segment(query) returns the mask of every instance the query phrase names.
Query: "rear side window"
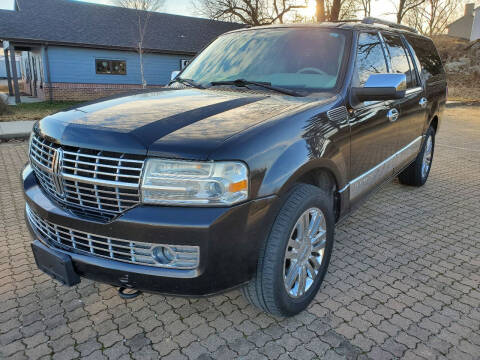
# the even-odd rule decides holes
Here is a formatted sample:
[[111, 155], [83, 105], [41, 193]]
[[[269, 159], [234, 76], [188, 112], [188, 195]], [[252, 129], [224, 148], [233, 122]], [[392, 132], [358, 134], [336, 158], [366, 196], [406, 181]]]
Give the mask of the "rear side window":
[[444, 74], [444, 71], [441, 60], [435, 47], [435, 46], [431, 40], [418, 37], [414, 36], [407, 35], [406, 38], [409, 43], [414, 50], [415, 54], [419, 61], [421, 66], [421, 71], [424, 79], [428, 81], [437, 80], [435, 79]]
[[363, 86], [371, 74], [388, 73], [386, 62], [380, 39], [377, 34], [369, 33], [360, 33], [359, 37], [356, 61], [356, 66], [355, 73], [352, 85], [356, 87]]
[[407, 82], [407, 88], [411, 88], [417, 86], [416, 79], [415, 71], [408, 59], [407, 53], [402, 41], [400, 37], [395, 35], [386, 34], [382, 34], [385, 40], [385, 42], [390, 59], [391, 63], [391, 69], [393, 73], [405, 74]]

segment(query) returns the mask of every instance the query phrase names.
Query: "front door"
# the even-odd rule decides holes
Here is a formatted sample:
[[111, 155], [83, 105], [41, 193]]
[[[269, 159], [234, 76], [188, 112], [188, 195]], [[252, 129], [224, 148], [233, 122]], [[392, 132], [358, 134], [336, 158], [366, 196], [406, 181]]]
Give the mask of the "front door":
[[[397, 152], [398, 146], [394, 131], [395, 124], [389, 118], [389, 111], [393, 108], [392, 101], [357, 102], [352, 98], [350, 123], [351, 129], [351, 149], [350, 188], [350, 200], [353, 205], [370, 191], [374, 187], [393, 175], [393, 167], [389, 159]], [[381, 40], [377, 32], [363, 32], [359, 34], [355, 69], [352, 87], [359, 87], [363, 86], [371, 74], [388, 73], [387, 61]]]

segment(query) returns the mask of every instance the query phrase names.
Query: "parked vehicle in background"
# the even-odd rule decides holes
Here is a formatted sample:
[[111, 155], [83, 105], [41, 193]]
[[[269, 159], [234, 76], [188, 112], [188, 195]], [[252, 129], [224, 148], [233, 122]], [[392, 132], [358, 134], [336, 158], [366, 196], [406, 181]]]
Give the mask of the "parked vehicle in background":
[[238, 287], [251, 303], [275, 315], [291, 316], [305, 309], [316, 295], [326, 274], [333, 247], [335, 224], [380, 186], [397, 175], [404, 185], [420, 186], [426, 183], [433, 159], [435, 139], [446, 100], [446, 82], [442, 64], [431, 40], [403, 27], [367, 19], [360, 23], [345, 22], [308, 25], [272, 26], [238, 30], [222, 35], [204, 50], [165, 89], [92, 103], [42, 119], [35, 127], [30, 141], [30, 162], [23, 171], [27, 221], [35, 240], [32, 246], [39, 268], [70, 286], [85, 277], [120, 287], [124, 297], [126, 288], [176, 295], [203, 296]]

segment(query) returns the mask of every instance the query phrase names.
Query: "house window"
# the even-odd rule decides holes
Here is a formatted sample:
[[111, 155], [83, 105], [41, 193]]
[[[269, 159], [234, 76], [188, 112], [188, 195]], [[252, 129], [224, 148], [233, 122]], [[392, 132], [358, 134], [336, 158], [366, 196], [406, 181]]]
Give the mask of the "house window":
[[126, 75], [126, 61], [120, 60], [119, 60], [96, 59], [96, 73], [99, 74], [124, 75]]
[[180, 70], [183, 70], [190, 62], [190, 60], [188, 59], [181, 59], [180, 62]]

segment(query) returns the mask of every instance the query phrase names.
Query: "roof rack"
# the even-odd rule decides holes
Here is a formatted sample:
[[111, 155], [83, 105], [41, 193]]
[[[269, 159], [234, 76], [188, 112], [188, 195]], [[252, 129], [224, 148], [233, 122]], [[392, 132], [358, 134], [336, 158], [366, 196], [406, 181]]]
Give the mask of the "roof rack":
[[361, 22], [364, 20], [356, 19], [342, 19], [340, 20], [327, 20], [324, 22], [331, 23], [337, 23], [354, 22]]
[[395, 23], [372, 17], [365, 17], [361, 22], [361, 23], [366, 24], [372, 24], [370, 25], [376, 24], [380, 24], [385, 25], [392, 28], [405, 30], [411, 32], [418, 33], [419, 32], [415, 29], [411, 27]]

